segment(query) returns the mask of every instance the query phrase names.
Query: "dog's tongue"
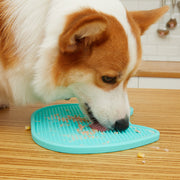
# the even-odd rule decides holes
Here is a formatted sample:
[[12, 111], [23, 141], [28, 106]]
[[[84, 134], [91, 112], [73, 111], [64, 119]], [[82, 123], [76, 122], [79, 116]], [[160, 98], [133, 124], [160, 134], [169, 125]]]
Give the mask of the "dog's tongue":
[[101, 125], [96, 121], [89, 125], [89, 127], [91, 127], [93, 129], [97, 130], [102, 132], [108, 130], [103, 126]]

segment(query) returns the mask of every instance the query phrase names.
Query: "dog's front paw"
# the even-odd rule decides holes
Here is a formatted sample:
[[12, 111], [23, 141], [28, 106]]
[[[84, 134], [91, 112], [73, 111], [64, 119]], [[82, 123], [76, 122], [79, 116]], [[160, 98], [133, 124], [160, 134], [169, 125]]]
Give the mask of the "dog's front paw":
[[0, 110], [7, 109], [9, 108], [9, 104], [0, 104]]

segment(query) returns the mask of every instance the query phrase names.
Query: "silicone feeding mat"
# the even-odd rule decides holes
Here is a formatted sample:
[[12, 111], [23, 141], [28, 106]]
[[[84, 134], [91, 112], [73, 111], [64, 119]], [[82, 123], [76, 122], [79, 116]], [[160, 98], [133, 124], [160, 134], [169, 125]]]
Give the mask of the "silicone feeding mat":
[[[108, 130], [101, 132], [91, 128], [89, 125], [91, 124], [87, 119], [80, 109], [78, 104], [64, 104], [60, 105], [49, 106], [41, 109], [34, 112], [31, 117], [31, 132], [33, 140], [38, 144], [43, 147], [54, 151], [75, 154], [84, 154], [101, 153], [119, 151], [125, 150], [141, 146], [157, 141], [159, 138], [159, 132], [154, 129], [142, 126], [130, 124], [130, 126], [127, 130], [123, 131]], [[131, 115], [133, 114], [133, 110], [131, 107]]]

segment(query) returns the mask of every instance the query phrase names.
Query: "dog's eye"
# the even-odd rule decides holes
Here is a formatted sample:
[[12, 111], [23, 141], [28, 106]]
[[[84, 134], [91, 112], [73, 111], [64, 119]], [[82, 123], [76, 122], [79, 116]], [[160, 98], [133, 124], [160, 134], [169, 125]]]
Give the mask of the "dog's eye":
[[116, 77], [102, 76], [102, 80], [104, 83], [115, 84], [117, 80], [117, 77]]

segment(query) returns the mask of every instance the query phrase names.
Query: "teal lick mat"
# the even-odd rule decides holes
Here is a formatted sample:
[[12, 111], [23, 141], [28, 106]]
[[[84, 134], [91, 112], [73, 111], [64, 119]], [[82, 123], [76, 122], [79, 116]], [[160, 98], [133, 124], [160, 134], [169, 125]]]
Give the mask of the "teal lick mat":
[[[38, 144], [43, 147], [54, 151], [66, 153], [77, 154], [81, 154], [104, 153], [109, 152], [120, 151], [129, 149], [145, 145], [154, 142], [158, 140], [160, 135], [158, 131], [154, 129], [142, 126], [131, 124], [129, 128], [125, 131], [121, 131], [109, 130], [102, 132], [94, 130], [89, 127], [90, 122], [89, 122], [81, 111], [78, 104], [64, 104], [60, 105], [49, 106], [38, 110], [33, 113], [31, 119], [31, 132], [33, 140]], [[133, 114], [133, 110], [131, 107], [131, 115]]]

